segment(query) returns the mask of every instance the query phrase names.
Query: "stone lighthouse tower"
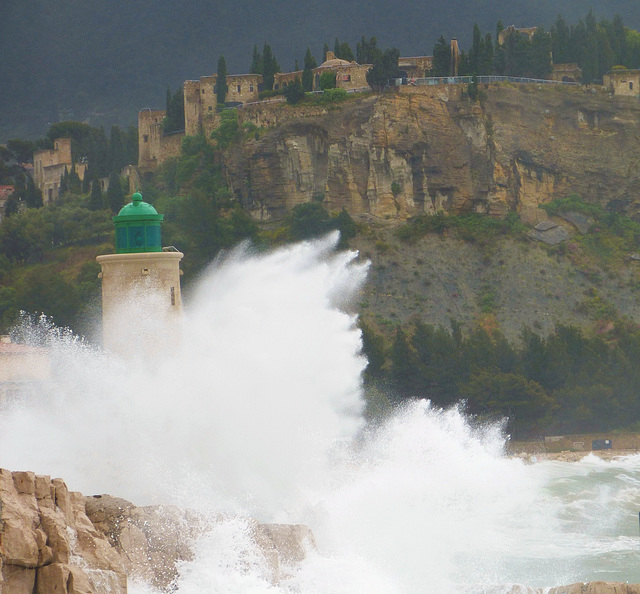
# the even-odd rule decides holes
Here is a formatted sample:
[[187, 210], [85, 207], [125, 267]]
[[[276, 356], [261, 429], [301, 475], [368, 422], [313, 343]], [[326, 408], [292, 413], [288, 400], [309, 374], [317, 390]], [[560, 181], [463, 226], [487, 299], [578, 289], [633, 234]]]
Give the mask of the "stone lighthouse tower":
[[143, 201], [141, 194], [136, 192], [132, 197], [132, 201], [123, 207], [114, 219], [116, 253], [98, 256], [97, 260], [101, 267], [103, 322], [103, 345], [105, 349], [122, 354], [129, 354], [141, 347], [146, 350], [160, 338], [168, 338], [173, 331], [182, 308], [179, 264], [183, 256], [182, 252], [163, 250], [161, 240], [161, 226], [163, 218], [152, 205]]

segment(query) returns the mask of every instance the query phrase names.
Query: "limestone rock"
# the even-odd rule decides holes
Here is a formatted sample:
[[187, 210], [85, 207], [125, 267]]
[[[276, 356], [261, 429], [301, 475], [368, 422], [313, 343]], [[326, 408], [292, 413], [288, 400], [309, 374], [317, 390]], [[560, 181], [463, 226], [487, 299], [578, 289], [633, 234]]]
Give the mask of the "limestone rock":
[[[330, 110], [325, 107], [252, 106], [239, 111], [240, 123], [249, 122], [269, 129], [258, 139], [249, 139], [225, 160], [225, 175], [234, 194], [257, 219], [283, 218], [294, 205], [319, 197], [330, 212], [345, 209], [352, 215], [368, 214], [383, 218], [402, 218], [419, 214], [477, 212], [501, 216], [514, 209], [528, 222], [540, 219], [540, 205], [576, 192], [585, 200], [606, 206], [614, 203], [630, 215], [640, 212], [640, 174], [633, 165], [637, 152], [636, 132], [640, 106], [625, 102], [611, 102], [606, 94], [586, 94], [579, 88], [533, 88], [529, 85], [483, 85], [483, 105], [472, 103], [462, 95], [462, 85], [450, 85], [441, 88], [401, 87], [394, 93], [361, 97]], [[583, 221], [571, 221], [582, 231]]]
[[120, 557], [101, 533], [97, 531], [86, 515], [83, 495], [69, 492], [64, 481], [28, 472], [10, 472], [0, 468], [0, 566], [2, 578], [0, 591], [4, 594], [32, 594], [35, 586], [38, 592], [68, 594], [125, 594], [127, 589], [124, 566]]

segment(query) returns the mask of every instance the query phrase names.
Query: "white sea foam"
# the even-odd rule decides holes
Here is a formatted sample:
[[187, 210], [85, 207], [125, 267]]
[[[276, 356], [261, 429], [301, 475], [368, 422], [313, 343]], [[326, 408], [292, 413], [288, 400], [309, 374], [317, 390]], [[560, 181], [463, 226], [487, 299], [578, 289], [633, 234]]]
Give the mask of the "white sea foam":
[[[38, 327], [36, 334], [52, 347], [54, 378], [27, 399], [5, 405], [0, 413], [0, 466], [65, 477], [70, 488], [88, 494], [108, 492], [140, 503], [175, 503], [206, 510], [256, 516], [261, 520], [309, 524], [319, 546], [277, 586], [270, 583], [268, 571], [248, 536], [246, 522], [229, 518], [198, 543], [195, 560], [181, 565], [177, 592], [335, 594], [497, 592], [491, 584], [521, 583], [539, 587], [593, 579], [639, 581], [638, 514], [640, 507], [640, 456], [607, 462], [591, 456], [579, 463], [543, 462], [532, 466], [503, 455], [504, 439], [500, 426], [472, 427], [458, 407], [442, 412], [425, 401], [411, 403], [376, 430], [364, 430], [361, 341], [351, 307], [366, 276], [366, 267], [351, 252], [335, 253], [336, 236], [259, 255], [244, 247], [215, 263], [203, 276], [186, 309], [179, 340], [151, 356], [141, 351], [127, 360], [93, 350], [68, 335]], [[127, 329], [139, 335], [154, 321], [153, 306], [139, 296], [127, 308], [135, 313]], [[133, 594], [151, 594], [149, 585], [131, 584]]]

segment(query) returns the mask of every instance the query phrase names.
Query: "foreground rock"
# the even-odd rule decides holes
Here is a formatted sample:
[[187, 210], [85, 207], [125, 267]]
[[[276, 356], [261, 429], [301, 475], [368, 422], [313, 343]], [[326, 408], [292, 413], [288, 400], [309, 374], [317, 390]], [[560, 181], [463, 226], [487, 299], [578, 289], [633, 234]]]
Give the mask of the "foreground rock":
[[[182, 561], [191, 561], [194, 555], [190, 545], [196, 538], [211, 530], [226, 518], [220, 517], [215, 518], [173, 506], [159, 506], [137, 507], [126, 500], [106, 495], [85, 498], [87, 515], [99, 532], [104, 535], [121, 557], [128, 575], [141, 579], [160, 589], [169, 589], [177, 576], [177, 564]], [[271, 574], [271, 581], [275, 584], [286, 576], [285, 567], [298, 565], [305, 557], [307, 549], [315, 549], [315, 541], [312, 533], [308, 527], [301, 525], [261, 524], [247, 519], [247, 525], [252, 539], [258, 546], [266, 560]]]
[[[27, 472], [11, 472], [0, 468], [0, 594], [127, 594], [127, 577], [142, 579], [163, 591], [171, 591], [178, 573], [177, 564], [194, 559], [190, 544], [226, 518], [213, 518], [172, 506], [137, 507], [128, 501], [106, 495], [88, 497], [69, 491], [62, 480]], [[254, 521], [246, 521], [248, 533], [265, 558], [274, 584], [287, 577], [287, 569], [297, 566], [315, 546], [313, 535], [308, 527], [300, 525], [261, 524]], [[579, 583], [545, 590], [516, 586], [508, 594], [640, 594], [640, 584], [594, 582], [587, 584]], [[499, 587], [496, 591], [505, 594], [505, 587]]]
[[121, 557], [103, 534], [98, 531], [86, 515], [84, 497], [78, 493], [69, 492], [63, 481], [29, 472], [11, 472], [0, 468], [0, 564], [2, 571], [1, 594], [51, 594], [127, 593], [127, 577]]
[[[69, 492], [63, 480], [28, 472], [12, 472], [0, 469], [0, 594], [126, 594], [128, 577], [139, 579], [168, 592], [178, 575], [177, 563], [193, 560], [192, 544], [195, 538], [214, 528], [224, 517], [213, 518], [173, 506], [137, 507], [126, 500], [106, 495], [86, 497], [79, 493]], [[307, 550], [315, 548], [314, 536], [307, 527], [300, 525], [262, 524], [246, 519], [248, 534], [264, 556], [274, 585], [286, 576], [286, 568], [298, 564], [305, 558]]]

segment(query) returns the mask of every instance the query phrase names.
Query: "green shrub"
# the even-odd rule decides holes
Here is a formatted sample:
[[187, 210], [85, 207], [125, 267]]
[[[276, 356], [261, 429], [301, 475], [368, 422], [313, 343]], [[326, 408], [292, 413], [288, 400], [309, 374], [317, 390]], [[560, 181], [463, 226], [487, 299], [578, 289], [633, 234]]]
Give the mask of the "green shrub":
[[572, 194], [566, 197], [554, 200], [549, 203], [540, 205], [540, 208], [544, 209], [549, 215], [554, 216], [562, 212], [574, 211], [583, 213], [592, 216], [597, 217], [601, 216], [604, 212], [601, 206], [597, 204], [585, 203], [580, 196], [576, 194]]
[[220, 124], [211, 134], [211, 138], [217, 141], [218, 147], [223, 150], [229, 146], [234, 141], [239, 138], [239, 129], [237, 113], [237, 109], [230, 109], [221, 112]]

